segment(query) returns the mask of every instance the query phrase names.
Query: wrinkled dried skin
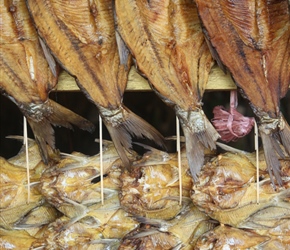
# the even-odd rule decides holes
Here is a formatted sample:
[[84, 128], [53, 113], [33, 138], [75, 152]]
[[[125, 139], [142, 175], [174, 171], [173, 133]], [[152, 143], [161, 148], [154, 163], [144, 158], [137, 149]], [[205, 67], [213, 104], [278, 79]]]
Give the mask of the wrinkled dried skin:
[[7, 230], [0, 228], [0, 249], [19, 249], [26, 250], [30, 249], [31, 245], [36, 241], [36, 238], [33, 237], [23, 230]]
[[[55, 167], [51, 168], [42, 175], [41, 182], [41, 191], [42, 193], [50, 203], [67, 216], [72, 218], [81, 214], [87, 207], [100, 202], [101, 200], [100, 164], [99, 155], [89, 157], [76, 152], [62, 159]], [[103, 152], [104, 160], [103, 164], [104, 168], [104, 172], [107, 176], [103, 177], [104, 197], [105, 200], [119, 190], [120, 182], [119, 177], [121, 173], [121, 169], [119, 168], [120, 162], [118, 161], [119, 157], [115, 150], [113, 155], [110, 150]]]
[[239, 249], [260, 249], [259, 246], [270, 239], [266, 236], [262, 236], [258, 234], [253, 232], [227, 226], [220, 226], [206, 233], [200, 237], [194, 249], [199, 250], [209, 250], [213, 249], [215, 250], [232, 249], [230, 250]]
[[130, 161], [125, 153], [131, 150], [132, 137], [146, 137], [154, 141], [158, 144], [163, 144], [163, 138], [158, 131], [123, 105], [122, 101], [124, 92], [127, 84], [128, 76], [132, 60], [130, 54], [125, 47], [115, 30], [113, 3], [111, 0], [77, 1], [64, 3], [59, 0], [28, 0], [27, 4], [39, 33], [57, 59], [70, 74], [76, 77], [79, 87], [86, 95], [97, 107], [125, 166], [129, 168]]
[[172, 220], [168, 221], [158, 219], [154, 219], [144, 218], [139, 217], [138, 220], [143, 223], [140, 227], [136, 229], [127, 235], [124, 238], [120, 248], [123, 249], [140, 249], [144, 246], [147, 249], [151, 249], [154, 245], [154, 249], [171, 249], [178, 246], [182, 249], [194, 249], [195, 244], [198, 238], [204, 233], [212, 229], [216, 226], [216, 222], [209, 221], [210, 217], [202, 213], [195, 207], [191, 204], [186, 208], [176, 217]]
[[290, 127], [280, 111], [280, 99], [284, 97], [288, 91], [290, 79], [290, 21], [289, 0], [283, 0], [266, 1], [260, 0], [251, 1], [247, 0], [234, 2], [224, 0], [220, 1], [216, 0], [205, 1], [201, 0], [196, 0], [199, 14], [204, 26], [204, 31], [212, 47], [217, 60], [228, 68], [237, 85], [241, 88], [245, 97], [249, 99], [253, 110], [260, 120], [259, 131], [262, 141], [269, 173], [273, 183], [282, 186], [282, 182], [278, 157], [281, 153], [281, 147], [277, 143], [278, 139], [284, 147], [288, 155], [290, 154]]
[[[289, 187], [290, 183], [286, 177], [283, 189], [275, 191], [271, 185], [270, 179], [266, 179], [259, 184], [259, 195], [260, 197], [259, 204], [256, 204], [257, 196], [256, 184], [254, 179], [255, 173], [253, 165], [248, 161], [246, 157], [227, 153], [218, 157], [211, 162], [205, 165], [200, 177], [200, 182], [193, 186], [192, 200], [201, 210], [206, 212], [208, 215], [224, 224], [231, 225], [237, 227], [246, 227], [255, 222], [254, 218], [258, 219], [263, 213], [262, 209], [270, 207], [277, 207], [276, 213], [277, 217], [275, 219], [281, 218], [282, 220], [285, 213], [289, 213], [288, 209], [281, 211], [279, 216], [279, 206], [281, 209], [289, 207], [289, 203], [286, 199], [289, 195]], [[271, 210], [264, 210], [265, 217], [270, 217], [266, 214]], [[250, 220], [253, 215], [253, 221]], [[275, 214], [270, 215], [275, 216]]]
[[193, 1], [185, 0], [171, 1], [167, 0], [144, 1], [120, 0], [116, 2], [116, 9], [118, 30], [135, 58], [139, 69], [148, 79], [150, 83], [163, 101], [173, 107], [181, 123], [186, 140], [187, 150], [187, 155], [192, 175], [196, 179], [204, 160], [203, 147], [215, 149], [215, 142], [219, 136], [205, 116], [201, 108], [201, 104], [202, 98], [209, 75], [213, 60], [203, 35], [195, 4]]
[[[178, 200], [179, 192], [179, 183], [177, 163], [175, 161], [175, 165], [167, 164], [158, 164], [141, 167], [135, 167], [133, 173], [124, 172], [121, 176], [122, 185], [120, 195], [120, 202], [125, 210], [135, 215], [145, 216], [151, 218], [170, 219], [176, 216], [181, 210], [184, 204], [180, 205]], [[182, 164], [182, 196], [186, 199], [189, 195], [190, 190], [192, 183], [192, 177], [187, 173], [188, 167], [187, 163], [185, 160]]]
[[[39, 240], [35, 246], [38, 245], [46, 246], [46, 249], [50, 249], [50, 247], [57, 247], [61, 249], [72, 247], [79, 249], [103, 249], [107, 245], [116, 245], [121, 238], [137, 227], [139, 223], [127, 213], [120, 208], [117, 195], [116, 195], [110, 199], [103, 205], [100, 204], [91, 206], [83, 217], [80, 220], [75, 222], [67, 217], [63, 217], [50, 224], [42, 239]], [[101, 244], [101, 240], [106, 240], [109, 242]]]
[[[134, 230], [124, 237], [119, 248], [121, 250], [127, 250], [150, 249], [155, 249], [159, 250], [168, 249], [168, 250], [173, 248], [181, 243], [178, 238], [171, 234], [157, 231], [156, 228], [153, 227], [149, 225], [144, 225]], [[151, 232], [150, 236], [146, 236], [147, 231]], [[136, 235], [144, 233], [144, 236], [141, 235], [136, 237]]]
[[[37, 143], [39, 147], [42, 159], [47, 165], [50, 160], [46, 146], [48, 143], [51, 148], [55, 149], [55, 144], [54, 131], [51, 124], [71, 128], [71, 123], [83, 129], [91, 131], [94, 126], [88, 121], [53, 101], [49, 99], [49, 92], [56, 86], [57, 82], [58, 69], [49, 52], [44, 52], [45, 45], [41, 45], [35, 28], [26, 6], [26, 2], [21, 0], [14, 1], [2, 1], [0, 5], [0, 20], [1, 18], [0, 31], [1, 35], [0, 42], [0, 90], [12, 100], [20, 109], [23, 114], [26, 118], [34, 134]], [[46, 59], [50, 56], [50, 60]]]

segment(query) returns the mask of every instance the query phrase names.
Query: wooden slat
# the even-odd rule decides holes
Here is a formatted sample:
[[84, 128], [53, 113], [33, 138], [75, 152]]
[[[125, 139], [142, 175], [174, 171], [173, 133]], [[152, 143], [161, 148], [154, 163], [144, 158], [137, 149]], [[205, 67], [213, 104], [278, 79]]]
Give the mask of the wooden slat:
[[[210, 91], [223, 90], [228, 90], [237, 89], [229, 74], [224, 74], [219, 67], [213, 67], [209, 79], [206, 89]], [[135, 67], [132, 67], [130, 71], [127, 87], [126, 91], [151, 91], [151, 88], [147, 80], [137, 73]], [[67, 73], [68, 72], [63, 71], [60, 75], [59, 80], [56, 91], [80, 91], [76, 83], [74, 78]]]
[[[236, 89], [235, 85], [229, 74], [224, 74], [222, 70], [218, 66], [214, 66], [211, 71], [208, 82], [206, 88], [207, 91], [226, 91]], [[151, 91], [151, 88], [147, 80], [137, 73], [135, 67], [132, 67], [129, 74], [128, 82], [126, 91]], [[80, 91], [76, 83], [74, 78], [67, 73], [68, 72], [63, 71], [60, 75], [58, 84], [55, 90], [58, 91]], [[290, 84], [289, 87], [290, 89]]]

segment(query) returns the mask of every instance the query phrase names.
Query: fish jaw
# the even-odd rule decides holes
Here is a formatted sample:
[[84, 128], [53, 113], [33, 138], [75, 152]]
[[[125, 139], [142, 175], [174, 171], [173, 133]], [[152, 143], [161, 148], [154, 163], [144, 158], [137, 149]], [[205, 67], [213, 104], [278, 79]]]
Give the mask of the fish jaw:
[[197, 176], [204, 162], [204, 148], [208, 148], [212, 150], [216, 149], [216, 141], [220, 136], [209, 121], [202, 110], [199, 109], [188, 111], [183, 110], [176, 106], [175, 109], [177, 115], [180, 120], [181, 125], [186, 139], [186, 152], [191, 173], [195, 181], [199, 178]]

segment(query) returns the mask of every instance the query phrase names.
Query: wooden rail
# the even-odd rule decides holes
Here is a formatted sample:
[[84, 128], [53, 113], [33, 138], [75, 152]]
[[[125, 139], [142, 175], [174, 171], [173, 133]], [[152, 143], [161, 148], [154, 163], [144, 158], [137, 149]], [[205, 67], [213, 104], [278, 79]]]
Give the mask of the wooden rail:
[[[222, 70], [216, 66], [212, 68], [206, 88], [206, 90], [210, 91], [225, 90], [230, 90], [237, 89], [235, 85], [229, 74], [224, 74]], [[129, 74], [128, 82], [127, 87], [127, 91], [151, 91], [151, 88], [147, 80], [137, 73], [135, 67], [132, 67]], [[78, 91], [79, 89], [76, 83], [74, 78], [67, 73], [68, 72], [63, 71], [60, 75], [59, 80], [56, 91]]]

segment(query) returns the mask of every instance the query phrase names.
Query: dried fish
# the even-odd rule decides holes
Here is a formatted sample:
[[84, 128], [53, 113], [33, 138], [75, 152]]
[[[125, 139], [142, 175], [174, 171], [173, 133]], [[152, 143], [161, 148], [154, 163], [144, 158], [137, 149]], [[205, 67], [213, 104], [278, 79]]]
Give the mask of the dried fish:
[[263, 243], [268, 241], [270, 238], [266, 236], [262, 236], [254, 232], [240, 229], [222, 225], [217, 227], [210, 231], [202, 235], [199, 239], [194, 249], [199, 250], [212, 250], [210, 249], [218, 250], [227, 249], [231, 250], [238, 249], [265, 249], [260, 247]]
[[[87, 156], [77, 152], [73, 152], [72, 154], [63, 154], [63, 159], [59, 163], [52, 167], [42, 174], [40, 182], [41, 193], [45, 196], [47, 201], [68, 217], [73, 218], [84, 214], [88, 207], [101, 201], [100, 174], [100, 155]], [[120, 185], [120, 179], [122, 163], [113, 143], [104, 141], [103, 160], [104, 175], [103, 182], [105, 200], [118, 192]], [[134, 156], [128, 154], [128, 158], [133, 161]]]
[[81, 219], [77, 220], [77, 221], [67, 217], [63, 217], [50, 224], [42, 239], [39, 239], [33, 246], [34, 248], [38, 247], [42, 247], [46, 249], [109, 249], [105, 247], [112, 247], [112, 249], [116, 249], [121, 238], [139, 225], [139, 223], [130, 215], [120, 208], [120, 206], [117, 194], [106, 200], [104, 206], [100, 203], [94, 205], [89, 208]]
[[15, 249], [28, 250], [31, 246], [34, 241], [38, 240], [34, 237], [28, 234], [26, 231], [22, 230], [6, 230], [0, 227], [0, 249]]
[[213, 62], [211, 55], [203, 35], [198, 16], [196, 7], [194, 2], [190, 0], [180, 0], [176, 1], [164, 0], [142, 1], [120, 0], [115, 2], [118, 28], [118, 31], [135, 58], [138, 68], [148, 79], [154, 90], [163, 101], [173, 107], [181, 123], [186, 140], [186, 145], [187, 155], [191, 172], [194, 179], [197, 180], [197, 176], [204, 161], [204, 147], [214, 149], [215, 143], [219, 136], [202, 111], [202, 98]]
[[212, 47], [213, 52], [220, 65], [224, 65], [230, 72], [238, 87], [240, 87], [244, 96], [249, 99], [252, 108], [254, 112], [260, 120], [259, 130], [263, 145], [267, 164], [271, 179], [273, 183], [277, 183], [282, 187], [282, 180], [280, 174], [280, 165], [277, 157], [284, 157], [278, 142], [279, 140], [285, 148], [289, 156], [290, 152], [290, 128], [280, 110], [280, 99], [284, 97], [288, 91], [290, 79], [290, 21], [289, 0], [283, 0], [264, 1], [260, 0], [250, 1], [245, 0], [241, 1], [212, 0], [208, 1], [196, 0], [198, 11], [204, 27], [204, 32], [208, 40]]
[[[259, 202], [257, 205], [257, 185], [255, 181], [255, 167], [248, 159], [245, 155], [226, 153], [215, 158], [210, 162], [205, 165], [201, 172], [199, 182], [194, 185], [191, 197], [195, 205], [205, 212], [211, 217], [217, 220], [221, 223], [236, 227], [255, 228], [264, 228], [261, 218], [262, 214], [266, 217], [262, 220], [270, 222], [270, 218], [267, 215], [271, 209], [276, 209], [276, 215], [280, 213], [280, 219], [283, 219], [285, 215], [289, 216], [289, 202], [287, 198], [290, 194], [289, 184], [290, 185], [289, 177], [283, 177], [284, 181], [283, 188], [275, 191], [272, 186], [269, 178], [266, 172], [260, 171], [261, 175], [265, 179], [259, 183]], [[273, 221], [278, 219], [277, 216]], [[254, 223], [256, 226], [252, 227]]]
[[179, 181], [178, 168], [177, 153], [169, 154], [162, 151], [151, 149], [151, 151], [144, 155], [140, 161], [136, 161], [133, 165], [134, 169], [131, 173], [127, 172], [123, 172], [120, 177], [121, 183], [120, 201], [124, 209], [130, 213], [136, 215], [151, 218], [170, 219], [174, 218], [183, 209], [184, 205], [188, 203], [190, 192], [192, 185], [192, 178], [188, 172], [189, 169], [187, 159], [183, 150], [181, 167], [182, 177], [182, 188], [183, 204], [179, 204], [179, 200], [177, 198], [179, 195]]
[[0, 90], [12, 100], [20, 109], [25, 116], [33, 131], [35, 138], [40, 150], [43, 161], [47, 164], [49, 160], [46, 144], [55, 149], [53, 131], [51, 124], [72, 128], [71, 124], [75, 125], [83, 129], [91, 131], [94, 126], [90, 122], [53, 101], [48, 98], [48, 94], [56, 86], [58, 70], [57, 66], [47, 62], [36, 32], [26, 6], [25, 1], [20, 0], [1, 1], [0, 8], [0, 20], [1, 18], [0, 31], [1, 35], [0, 40]]
[[126, 51], [122, 41], [119, 36], [115, 33], [114, 22], [113, 3], [111, 0], [93, 1], [83, 1], [65, 2], [58, 0], [28, 0], [27, 3], [30, 11], [40, 35], [48, 46], [53, 54], [67, 71], [75, 77], [80, 88], [86, 95], [89, 99], [95, 103], [123, 162], [126, 167], [130, 167], [130, 162], [125, 151], [130, 151], [132, 139], [131, 136], [142, 137], [146, 137], [153, 140], [159, 145], [163, 145], [163, 138], [159, 132], [141, 118], [131, 112], [128, 108], [123, 105], [122, 101], [132, 60], [130, 54]]
[[169, 221], [165, 221], [160, 219], [150, 219], [143, 217], [137, 217], [138, 221], [145, 223], [124, 237], [121, 244], [120, 249], [141, 249], [143, 245], [147, 249], [194, 249], [197, 239], [204, 233], [214, 228], [218, 224], [205, 214], [201, 212], [191, 203], [181, 211], [181, 213], [173, 219]]

